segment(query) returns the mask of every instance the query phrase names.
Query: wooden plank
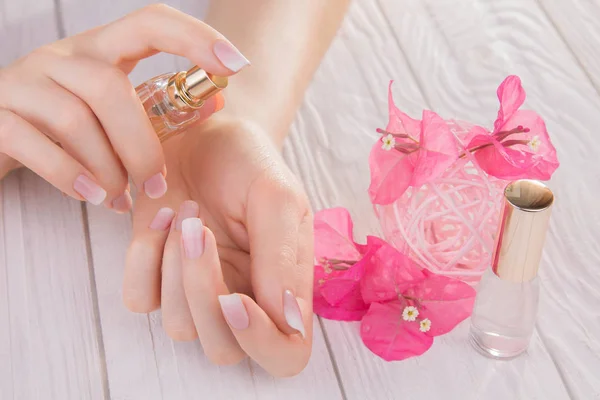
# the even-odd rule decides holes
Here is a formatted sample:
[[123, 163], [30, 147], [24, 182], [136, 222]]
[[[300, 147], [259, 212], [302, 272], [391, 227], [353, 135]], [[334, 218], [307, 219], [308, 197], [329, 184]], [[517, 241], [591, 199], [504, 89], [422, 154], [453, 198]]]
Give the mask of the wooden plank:
[[131, 223], [129, 215], [118, 215], [111, 211], [98, 207], [87, 207], [87, 215], [89, 223], [90, 243], [103, 341], [106, 361], [108, 385], [111, 398], [118, 399], [163, 399], [156, 361], [153, 349], [154, 344], [147, 315], [130, 313], [124, 306], [122, 300], [122, 274], [126, 250], [131, 234]]
[[[474, 62], [494, 54], [495, 47], [481, 43], [478, 52], [469, 48], [469, 42], [462, 38], [454, 40], [457, 46], [465, 46], [465, 51], [451, 48], [431, 20], [431, 10], [423, 8], [418, 1], [385, 0], [381, 3], [385, 10], [385, 15], [374, 2], [355, 2], [341, 33], [317, 74], [298, 119], [299, 130], [292, 134], [288, 155], [294, 170], [302, 176], [315, 207], [342, 205], [348, 207], [356, 220], [358, 236], [378, 231], [366, 193], [369, 179], [367, 158], [374, 140], [373, 131], [387, 122], [387, 85], [390, 79], [396, 79], [395, 98], [398, 106], [417, 117], [424, 108], [432, 108], [447, 117], [458, 116], [480, 122], [492, 121], [497, 111], [495, 89], [505, 71], [491, 69], [496, 74], [486, 82], [464, 80], [470, 74], [486, 75], [486, 69]], [[395, 363], [387, 363], [373, 356], [363, 345], [358, 334], [358, 325], [325, 321], [325, 327], [347, 398], [358, 399], [440, 398], [445, 397], [472, 399], [538, 398], [543, 399], [569, 398], [552, 358], [536, 334], [528, 355], [509, 363], [487, 360], [470, 349], [466, 342], [468, 323], [464, 323], [454, 332], [437, 340], [432, 350], [422, 357]], [[449, 9], [450, 5], [462, 2], [446, 2], [445, 15], [459, 21], [463, 8]], [[451, 59], [454, 51], [468, 58], [464, 61]], [[457, 23], [455, 29], [460, 32], [465, 23]], [[450, 66], [452, 73], [445, 71]]]
[[[13, 351], [12, 348], [10, 320], [10, 302], [8, 290], [9, 283], [8, 283], [7, 252], [5, 248], [6, 242], [4, 228], [4, 207], [0, 206], [0, 297], [0, 394], [0, 398], [5, 399], [13, 399], [13, 388], [12, 355]], [[0, 185], [0, 205], [4, 204], [4, 190], [3, 185]]]
[[[121, 304], [122, 267], [125, 253], [130, 237], [131, 224], [129, 219], [99, 208], [89, 208], [88, 216], [92, 253], [108, 373], [111, 398], [178, 399], [200, 398], [231, 399], [278, 399], [284, 397], [290, 399], [321, 398], [336, 399], [341, 397], [340, 391], [321, 330], [315, 322], [313, 355], [306, 371], [294, 378], [282, 380], [273, 379], [250, 361], [231, 367], [219, 367], [211, 365], [205, 357], [198, 342], [188, 343], [176, 343], [169, 339], [162, 328], [160, 312], [153, 313], [148, 316], [130, 314]], [[123, 3], [114, 1], [100, 3], [92, 1], [81, 1], [74, 4], [69, 2], [62, 3], [67, 34], [72, 34], [109, 21], [144, 5], [145, 1]], [[130, 78], [136, 83], [160, 73], [187, 67], [187, 61], [164, 55], [141, 63]], [[172, 1], [168, 3], [194, 16], [201, 17], [207, 2]]]
[[554, 0], [538, 0], [539, 6], [544, 10], [563, 40], [566, 42], [582, 67], [587, 73], [588, 77], [593, 83], [596, 89], [600, 92], [600, 61], [597, 49], [600, 42], [600, 30], [599, 26], [600, 14], [600, 2], [589, 0], [575, 0], [567, 2], [562, 2]]
[[9, 336], [12, 375], [2, 376], [0, 382], [12, 379], [13, 395], [15, 399], [78, 399], [82, 397], [93, 399], [104, 399], [102, 380], [102, 363], [96, 335], [96, 325], [87, 264], [86, 247], [79, 202], [64, 198], [59, 192], [27, 171], [21, 171], [7, 178], [3, 183], [3, 195], [4, 257], [0, 271], [5, 277], [7, 284], [8, 319], [1, 322], [3, 328], [8, 330], [2, 335]]
[[[2, 217], [0, 221], [2, 234], [0, 266], [0, 332], [0, 397], [8, 399], [104, 399], [101, 356], [96, 333], [96, 326], [80, 203], [63, 197], [58, 191], [28, 171], [23, 170], [13, 174], [2, 182]], [[0, 66], [7, 64], [37, 47], [58, 38], [53, 0], [26, 0], [22, 1], [0, 0]]]

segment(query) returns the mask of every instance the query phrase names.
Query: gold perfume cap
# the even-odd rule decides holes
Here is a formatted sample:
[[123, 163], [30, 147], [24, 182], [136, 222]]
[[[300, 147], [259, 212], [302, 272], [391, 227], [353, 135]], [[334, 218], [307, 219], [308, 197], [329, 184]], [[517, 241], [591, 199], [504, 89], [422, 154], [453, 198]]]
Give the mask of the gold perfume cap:
[[185, 81], [184, 83], [185, 87], [192, 98], [200, 100], [206, 100], [218, 92], [227, 87], [229, 78], [217, 76], [209, 73], [196, 66], [186, 72]]
[[192, 108], [199, 108], [203, 106], [205, 101], [228, 86], [228, 78], [217, 76], [209, 73], [196, 66], [189, 70], [180, 72], [174, 75], [169, 81], [167, 88], [167, 92], [172, 103], [181, 109]]
[[503, 206], [494, 254], [492, 260], [492, 269], [497, 276], [504, 280], [515, 282], [527, 282], [536, 277], [538, 270], [554, 197], [552, 191], [540, 182], [532, 180], [517, 180], [507, 185], [504, 192]]

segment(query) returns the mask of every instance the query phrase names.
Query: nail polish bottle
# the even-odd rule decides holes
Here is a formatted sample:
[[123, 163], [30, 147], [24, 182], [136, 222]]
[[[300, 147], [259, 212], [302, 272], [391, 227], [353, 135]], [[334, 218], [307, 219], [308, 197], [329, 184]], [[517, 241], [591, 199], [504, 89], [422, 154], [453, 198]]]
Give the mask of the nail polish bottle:
[[539, 286], [537, 274], [554, 197], [550, 189], [538, 181], [528, 180], [518, 180], [507, 185], [504, 193], [503, 208], [491, 266], [483, 276], [478, 288], [475, 304], [471, 318], [470, 341], [477, 350], [486, 356], [499, 359], [508, 359], [516, 357], [527, 349], [535, 325], [538, 306]]
[[136, 87], [136, 92], [142, 103], [161, 142], [176, 134], [184, 128], [199, 119], [201, 115], [199, 109], [203, 106], [205, 101], [219, 92], [227, 86], [228, 78], [213, 75], [198, 67], [194, 67], [187, 71], [160, 75]]

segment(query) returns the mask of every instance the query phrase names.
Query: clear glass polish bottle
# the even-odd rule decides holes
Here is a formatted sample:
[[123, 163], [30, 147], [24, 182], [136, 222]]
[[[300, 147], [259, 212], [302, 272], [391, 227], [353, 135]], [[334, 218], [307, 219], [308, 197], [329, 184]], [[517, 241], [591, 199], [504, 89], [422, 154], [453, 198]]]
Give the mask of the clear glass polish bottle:
[[228, 78], [213, 75], [196, 66], [187, 71], [160, 75], [136, 87], [136, 92], [141, 101], [148, 116], [161, 142], [176, 134], [187, 126], [198, 120], [201, 116], [199, 109], [203, 106], [205, 101], [219, 92], [227, 86]]
[[539, 286], [537, 274], [554, 197], [550, 189], [538, 181], [528, 180], [519, 180], [509, 184], [504, 191], [504, 203], [491, 268], [484, 274], [478, 288], [476, 300], [471, 319], [470, 340], [473, 346], [484, 355], [500, 359], [509, 359], [517, 356], [527, 349], [535, 325], [538, 306]]

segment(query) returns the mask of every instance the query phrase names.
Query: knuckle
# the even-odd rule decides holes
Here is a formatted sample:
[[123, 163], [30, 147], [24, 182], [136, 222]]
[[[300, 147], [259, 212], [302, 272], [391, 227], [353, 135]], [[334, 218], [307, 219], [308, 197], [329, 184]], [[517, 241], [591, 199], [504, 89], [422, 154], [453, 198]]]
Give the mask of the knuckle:
[[160, 261], [162, 257], [162, 249], [154, 243], [150, 241], [137, 238], [134, 238], [131, 242], [127, 251], [126, 260], [126, 264], [128, 267], [134, 265], [138, 266], [137, 271], [142, 274], [157, 274], [160, 270], [157, 265]]
[[11, 142], [11, 137], [17, 129], [19, 122], [19, 117], [15, 114], [10, 111], [4, 109], [0, 109], [0, 150], [6, 151], [9, 147]]
[[75, 140], [77, 136], [80, 132], [84, 131], [86, 126], [93, 120], [94, 116], [92, 112], [87, 105], [80, 101], [67, 101], [65, 105], [57, 108], [63, 111], [54, 121], [62, 139], [64, 140], [71, 141]]
[[94, 76], [95, 85], [91, 94], [93, 96], [97, 99], [103, 101], [116, 95], [121, 95], [125, 92], [128, 96], [133, 92], [133, 88], [126, 74], [117, 68], [113, 67], [104, 67], [97, 72], [95, 78]]
[[144, 15], [155, 16], [160, 16], [173, 11], [174, 9], [171, 7], [163, 3], [154, 3], [156, 4], [151, 4], [144, 7], [140, 10], [140, 13]]
[[178, 324], [163, 322], [163, 326], [168, 336], [172, 339], [176, 341], [191, 341], [197, 338], [197, 333], [194, 327], [189, 327]]
[[237, 364], [245, 358], [245, 355], [240, 351], [234, 348], [216, 347], [218, 348], [205, 349], [204, 352], [207, 357], [213, 364], [221, 366], [233, 365]]

